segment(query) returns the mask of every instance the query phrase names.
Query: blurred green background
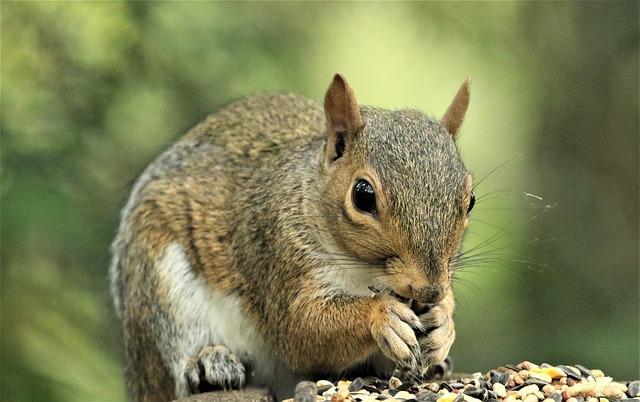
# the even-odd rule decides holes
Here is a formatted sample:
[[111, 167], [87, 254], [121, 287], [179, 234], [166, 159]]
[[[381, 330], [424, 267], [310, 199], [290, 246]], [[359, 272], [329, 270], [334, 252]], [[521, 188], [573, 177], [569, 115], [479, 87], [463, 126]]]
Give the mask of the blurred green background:
[[472, 101], [459, 144], [468, 167], [476, 176], [478, 202], [464, 248], [476, 250], [458, 285], [457, 340], [452, 351], [458, 371], [482, 371], [510, 362], [582, 363], [622, 379], [639, 378], [638, 153], [638, 2], [325, 3], [1, 2], [2, 253], [1, 258], [1, 397], [7, 401], [124, 401], [119, 333], [108, 293], [108, 248], [132, 182], [148, 163], [182, 133], [220, 106], [246, 95], [270, 91], [294, 91], [320, 101], [334, 71], [346, 74], [361, 103], [395, 108], [413, 106], [440, 117], [465, 76], [473, 76]]

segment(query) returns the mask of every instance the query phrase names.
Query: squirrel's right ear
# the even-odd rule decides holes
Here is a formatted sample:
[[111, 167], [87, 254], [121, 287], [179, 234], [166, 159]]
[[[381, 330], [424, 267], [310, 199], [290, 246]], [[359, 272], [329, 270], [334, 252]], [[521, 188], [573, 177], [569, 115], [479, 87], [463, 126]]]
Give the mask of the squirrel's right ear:
[[442, 124], [452, 136], [455, 140], [463, 121], [469, 104], [470, 94], [469, 90], [471, 79], [467, 78], [459, 89], [450, 105], [441, 120]]
[[[327, 144], [328, 149], [343, 148], [345, 141], [354, 136], [362, 128], [363, 124], [358, 104], [353, 91], [344, 77], [340, 74], [335, 74], [332, 82], [326, 93], [324, 101], [324, 105], [327, 122], [328, 139]], [[336, 153], [333, 157], [334, 160], [341, 156], [340, 149], [336, 149]]]

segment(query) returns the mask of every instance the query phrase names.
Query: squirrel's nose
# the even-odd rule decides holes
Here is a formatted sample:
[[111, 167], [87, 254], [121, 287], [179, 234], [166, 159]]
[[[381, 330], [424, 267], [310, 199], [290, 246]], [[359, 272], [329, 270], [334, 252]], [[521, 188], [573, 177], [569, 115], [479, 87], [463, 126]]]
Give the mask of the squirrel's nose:
[[442, 301], [446, 296], [446, 291], [443, 287], [439, 286], [435, 286], [431, 285], [416, 289], [412, 287], [413, 298], [421, 303], [428, 304], [436, 304]]

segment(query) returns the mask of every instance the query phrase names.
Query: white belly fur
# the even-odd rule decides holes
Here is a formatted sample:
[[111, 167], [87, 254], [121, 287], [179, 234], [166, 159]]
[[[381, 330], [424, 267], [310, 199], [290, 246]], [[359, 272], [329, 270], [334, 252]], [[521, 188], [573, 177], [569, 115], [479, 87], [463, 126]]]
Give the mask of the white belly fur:
[[168, 310], [173, 318], [176, 331], [175, 335], [159, 339], [159, 347], [165, 357], [171, 356], [167, 362], [171, 367], [180, 396], [184, 396], [185, 391], [182, 378], [184, 359], [194, 358], [203, 347], [211, 345], [225, 345], [244, 362], [250, 362], [253, 368], [247, 379], [249, 384], [264, 385], [272, 389], [279, 399], [293, 393], [293, 388], [299, 379], [288, 370], [271, 352], [270, 348], [243, 311], [240, 301], [237, 297], [213, 290], [192, 270], [182, 246], [177, 243], [171, 243], [163, 252], [157, 262], [159, 285], [165, 289], [168, 296]]

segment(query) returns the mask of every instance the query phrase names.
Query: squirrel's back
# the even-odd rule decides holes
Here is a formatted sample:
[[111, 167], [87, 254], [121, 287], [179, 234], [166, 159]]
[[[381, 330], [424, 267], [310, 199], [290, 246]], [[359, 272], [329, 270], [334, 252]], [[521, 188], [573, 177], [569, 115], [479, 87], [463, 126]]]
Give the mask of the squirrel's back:
[[[138, 179], [122, 212], [121, 226], [113, 247], [115, 258], [112, 265], [112, 284], [116, 308], [120, 314], [122, 308], [119, 295], [122, 287], [116, 265], [126, 245], [146, 240], [158, 252], [166, 245], [159, 235], [168, 229], [179, 238], [193, 242], [199, 240], [205, 243], [207, 239], [193, 239], [193, 233], [188, 232], [195, 226], [210, 228], [216, 226], [219, 232], [208, 245], [215, 245], [227, 236], [226, 218], [219, 215], [214, 223], [211, 217], [215, 210], [222, 214], [231, 209], [229, 203], [234, 201], [234, 194], [241, 190], [253, 173], [262, 166], [274, 167], [292, 163], [301, 156], [300, 149], [317, 148], [324, 136], [324, 112], [319, 104], [302, 96], [291, 94], [266, 94], [242, 99], [234, 102], [207, 117], [177, 141], [148, 166]], [[150, 221], [158, 222], [157, 228], [150, 225]], [[202, 211], [207, 211], [207, 216], [202, 216]]]
[[301, 96], [292, 94], [272, 94], [255, 96], [237, 101], [211, 115], [187, 134], [188, 139], [197, 138], [211, 143], [224, 149], [231, 158], [238, 160], [256, 160], [265, 152], [272, 152], [275, 148], [301, 141], [309, 141], [311, 137], [323, 138], [324, 132], [324, 113], [320, 105], [313, 101]]
[[303, 96], [292, 94], [268, 94], [249, 97], [234, 102], [208, 116], [185, 135], [151, 164], [139, 182], [145, 182], [145, 176], [156, 178], [163, 176], [172, 176], [181, 172], [193, 173], [192, 169], [200, 167], [207, 170], [207, 166], [227, 164], [232, 168], [238, 165], [247, 166], [256, 161], [263, 161], [264, 155], [289, 155], [285, 149], [307, 144], [315, 140], [321, 141], [324, 135], [324, 112], [319, 104]]

